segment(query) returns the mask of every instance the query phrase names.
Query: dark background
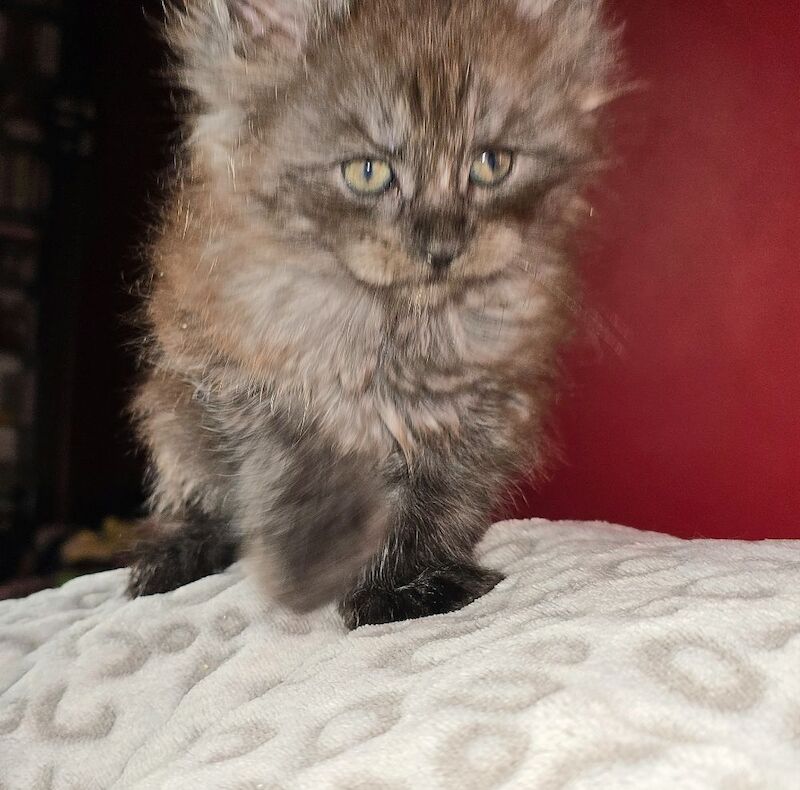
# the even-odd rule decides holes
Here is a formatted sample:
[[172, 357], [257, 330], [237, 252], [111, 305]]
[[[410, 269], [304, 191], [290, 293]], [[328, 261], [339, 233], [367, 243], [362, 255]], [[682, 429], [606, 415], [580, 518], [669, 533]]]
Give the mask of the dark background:
[[[564, 456], [549, 480], [525, 491], [515, 514], [608, 520], [686, 536], [800, 538], [800, 370], [800, 243], [800, 2], [613, 0], [611, 13], [624, 22], [629, 70], [638, 87], [617, 106], [617, 161], [596, 195], [583, 264], [587, 291], [579, 334], [568, 355], [567, 382], [555, 417]], [[142, 460], [135, 452], [124, 412], [135, 377], [134, 332], [127, 320], [136, 304], [133, 286], [142, 265], [139, 249], [160, 194], [159, 174], [169, 165], [176, 128], [167, 84], [160, 74], [165, 54], [154, 28], [162, 13], [160, 0], [70, 0], [55, 12], [64, 33], [60, 73], [42, 99], [50, 116], [47, 156], [53, 171], [52, 199], [43, 219], [36, 370], [39, 380], [32, 460], [19, 513], [2, 543], [4, 576], [14, 573], [42, 523], [97, 527], [107, 515], [134, 516], [141, 507]], [[64, 139], [78, 134], [52, 118], [52, 105], [67, 95], [88, 109], [76, 123], [94, 142], [81, 156], [65, 153]], [[24, 0], [6, 1], [1, 10], [9, 16], [29, 13]]]
[[[157, 30], [163, 11], [159, 0], [4, 0], [0, 8], [5, 25], [1, 26], [3, 115], [20, 109], [16, 94], [29, 94], [23, 108], [44, 129], [44, 141], [34, 152], [49, 168], [52, 196], [41, 212], [10, 212], [0, 208], [0, 218], [37, 230], [38, 273], [31, 296], [39, 308], [34, 360], [36, 384], [33, 428], [24, 435], [15, 513], [0, 529], [0, 579], [26, 574], [48, 577], [62, 565], [58, 547], [80, 527], [98, 528], [108, 515], [133, 517], [141, 514], [143, 458], [136, 451], [125, 412], [136, 377], [135, 284], [144, 264], [141, 248], [161, 194], [160, 177], [169, 163], [176, 127], [169, 86], [163, 75], [165, 51]], [[55, 26], [61, 35], [58, 73], [42, 77], [31, 62], [39, 25]], [[0, 153], [10, 150], [4, 136]]]
[[170, 144], [176, 129], [168, 85], [163, 77], [164, 47], [158, 37], [157, 21], [162, 15], [161, 0], [70, 0], [70, 4], [83, 7], [79, 19], [97, 109], [96, 146], [92, 165], [95, 200], [86, 238], [85, 257], [80, 268], [73, 343], [70, 405], [66, 415], [62, 481], [56, 491], [52, 511], [43, 516], [81, 523], [93, 523], [109, 513], [132, 514], [141, 499], [141, 459], [135, 451], [125, 413], [135, 375], [136, 350], [128, 345], [137, 337], [131, 321], [137, 305], [134, 286], [144, 264], [140, 250], [160, 195], [160, 175], [171, 161]]

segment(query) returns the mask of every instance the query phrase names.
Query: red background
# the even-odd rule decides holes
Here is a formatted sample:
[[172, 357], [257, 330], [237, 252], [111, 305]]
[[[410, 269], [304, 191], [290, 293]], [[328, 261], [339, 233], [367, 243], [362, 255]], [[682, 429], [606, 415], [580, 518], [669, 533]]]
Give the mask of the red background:
[[689, 537], [800, 538], [800, 100], [800, 4], [795, 0], [682, 0], [655, 2], [616, 0], [611, 9], [624, 23], [629, 74], [640, 83], [638, 90], [618, 103], [617, 163], [597, 197], [585, 269], [586, 294], [581, 336], [567, 359], [567, 386], [556, 414], [564, 459], [547, 482], [527, 491], [518, 515], [608, 520]]

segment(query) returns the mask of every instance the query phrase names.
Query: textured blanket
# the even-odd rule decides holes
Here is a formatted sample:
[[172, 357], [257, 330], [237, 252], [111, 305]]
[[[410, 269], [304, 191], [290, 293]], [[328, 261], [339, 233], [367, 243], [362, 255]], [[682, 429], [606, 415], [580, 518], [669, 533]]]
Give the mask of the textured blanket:
[[124, 571], [80, 578], [59, 589], [0, 604], [0, 786], [5, 790], [91, 790], [107, 788], [377, 790], [518, 788], [525, 789], [797, 790], [800, 786], [800, 542], [690, 542], [604, 524], [507, 522], [492, 527], [480, 550], [486, 563], [507, 572], [509, 578], [485, 598], [454, 614], [346, 632], [331, 609], [299, 617], [266, 605], [238, 567], [166, 595], [132, 601], [123, 597]]

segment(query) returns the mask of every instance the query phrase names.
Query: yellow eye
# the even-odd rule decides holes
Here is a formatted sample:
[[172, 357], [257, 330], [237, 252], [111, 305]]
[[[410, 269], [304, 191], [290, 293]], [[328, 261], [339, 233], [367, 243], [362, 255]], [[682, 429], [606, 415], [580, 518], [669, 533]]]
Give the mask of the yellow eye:
[[342, 171], [345, 182], [352, 191], [360, 195], [375, 196], [387, 190], [394, 181], [394, 172], [388, 163], [382, 160], [372, 159], [355, 159], [342, 164]]
[[478, 186], [487, 187], [495, 186], [502, 182], [510, 173], [513, 161], [512, 155], [509, 151], [487, 150], [482, 152], [472, 163], [470, 171], [470, 180]]

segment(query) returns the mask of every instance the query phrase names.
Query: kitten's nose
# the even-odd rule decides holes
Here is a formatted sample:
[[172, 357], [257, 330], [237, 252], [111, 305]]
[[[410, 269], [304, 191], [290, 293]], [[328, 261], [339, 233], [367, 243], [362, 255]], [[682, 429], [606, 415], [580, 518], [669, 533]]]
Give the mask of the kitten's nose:
[[455, 212], [449, 213], [441, 212], [427, 212], [416, 219], [411, 228], [411, 243], [414, 250], [433, 271], [441, 272], [451, 265], [462, 253], [469, 242], [471, 234], [471, 228], [463, 214]]
[[435, 252], [429, 250], [426, 255], [426, 261], [434, 270], [439, 271], [446, 269], [457, 256], [458, 252], [453, 250], [443, 251], [440, 250]]

